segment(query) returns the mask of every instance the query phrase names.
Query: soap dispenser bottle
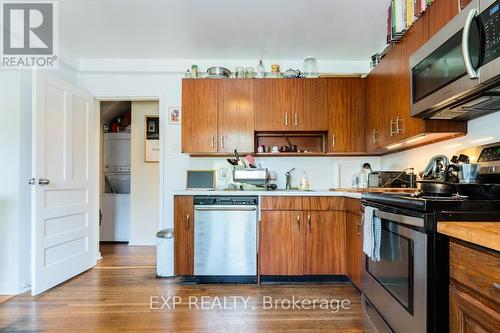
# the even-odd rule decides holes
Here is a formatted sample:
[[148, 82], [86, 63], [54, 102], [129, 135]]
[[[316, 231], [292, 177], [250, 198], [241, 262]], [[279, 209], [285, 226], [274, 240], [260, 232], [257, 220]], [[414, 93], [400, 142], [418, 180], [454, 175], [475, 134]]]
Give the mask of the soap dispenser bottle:
[[303, 191], [308, 191], [309, 189], [309, 183], [306, 171], [304, 170], [301, 177], [299, 189]]

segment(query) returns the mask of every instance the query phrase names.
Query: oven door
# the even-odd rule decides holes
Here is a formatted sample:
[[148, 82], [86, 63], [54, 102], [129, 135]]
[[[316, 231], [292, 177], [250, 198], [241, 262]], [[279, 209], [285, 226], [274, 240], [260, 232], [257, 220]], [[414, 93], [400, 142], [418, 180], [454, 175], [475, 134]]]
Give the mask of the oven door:
[[425, 219], [386, 212], [379, 210], [378, 214], [381, 219], [381, 238], [380, 261], [373, 261], [365, 255], [362, 276], [361, 290], [394, 332], [425, 332], [427, 327], [427, 234], [411, 228], [410, 226], [423, 227]]
[[[480, 65], [481, 43], [481, 33], [480, 22], [477, 16], [479, 12], [479, 0], [473, 0], [468, 6], [410, 57], [411, 102], [412, 104], [411, 115], [427, 118], [431, 115], [428, 111], [442, 107], [479, 86], [480, 82], [476, 73]], [[469, 37], [463, 38], [464, 35]]]

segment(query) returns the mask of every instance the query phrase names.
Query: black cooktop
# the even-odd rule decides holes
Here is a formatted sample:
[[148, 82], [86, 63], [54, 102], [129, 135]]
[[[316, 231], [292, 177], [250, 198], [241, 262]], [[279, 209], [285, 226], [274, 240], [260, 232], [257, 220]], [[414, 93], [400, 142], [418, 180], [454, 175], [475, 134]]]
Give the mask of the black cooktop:
[[500, 221], [500, 200], [496, 199], [469, 199], [466, 197], [456, 195], [447, 197], [427, 196], [416, 197], [410, 193], [362, 193], [362, 200], [366, 203], [372, 203], [379, 204], [384, 206], [425, 213], [432, 213], [440, 215], [443, 219], [450, 220], [456, 215], [458, 220], [463, 220], [469, 218], [468, 215], [473, 220], [483, 220]]

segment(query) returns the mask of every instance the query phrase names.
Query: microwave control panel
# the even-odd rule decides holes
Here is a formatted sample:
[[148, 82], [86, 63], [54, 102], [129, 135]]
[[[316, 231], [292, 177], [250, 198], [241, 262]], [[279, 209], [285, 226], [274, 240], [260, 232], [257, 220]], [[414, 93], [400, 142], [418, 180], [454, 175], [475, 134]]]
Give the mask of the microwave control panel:
[[485, 64], [491, 61], [500, 56], [500, 1], [497, 1], [487, 9], [482, 12], [481, 17], [481, 21], [483, 26], [485, 51], [484, 58], [484, 62]]

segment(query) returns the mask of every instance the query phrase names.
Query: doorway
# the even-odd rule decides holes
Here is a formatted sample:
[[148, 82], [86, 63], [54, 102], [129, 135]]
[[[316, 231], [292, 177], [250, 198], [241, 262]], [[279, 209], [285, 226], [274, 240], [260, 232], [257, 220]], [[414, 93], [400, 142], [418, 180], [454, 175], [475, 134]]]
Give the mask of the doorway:
[[159, 101], [121, 100], [99, 101], [100, 114], [99, 208], [100, 212], [99, 235], [100, 243], [125, 243], [131, 245], [147, 245], [154, 246], [156, 241], [155, 235], [158, 228], [159, 214], [159, 105]]

